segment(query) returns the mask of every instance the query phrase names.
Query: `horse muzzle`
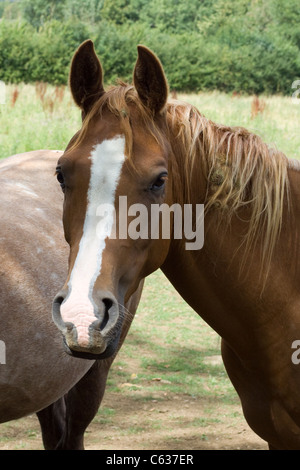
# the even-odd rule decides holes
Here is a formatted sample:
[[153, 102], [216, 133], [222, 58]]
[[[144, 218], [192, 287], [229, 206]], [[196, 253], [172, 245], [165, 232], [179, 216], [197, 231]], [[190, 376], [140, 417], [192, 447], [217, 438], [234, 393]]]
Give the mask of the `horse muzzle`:
[[84, 301], [75, 295], [70, 296], [66, 291], [60, 291], [53, 301], [52, 312], [53, 321], [63, 334], [63, 340], [66, 352], [72, 356], [90, 359], [102, 359], [107, 358], [113, 355], [117, 348], [121, 331], [122, 321], [117, 300], [111, 293], [105, 292], [97, 292], [93, 300]]

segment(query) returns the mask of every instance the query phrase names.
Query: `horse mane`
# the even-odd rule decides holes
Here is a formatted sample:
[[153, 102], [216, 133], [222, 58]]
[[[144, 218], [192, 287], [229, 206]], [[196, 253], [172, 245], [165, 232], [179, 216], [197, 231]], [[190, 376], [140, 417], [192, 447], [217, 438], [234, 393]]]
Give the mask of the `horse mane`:
[[[168, 105], [168, 118], [169, 126], [174, 137], [172, 141], [176, 150], [176, 162], [178, 169], [177, 173], [184, 179], [184, 183], [174, 185], [174, 190], [186, 186], [186, 193], [184, 197], [193, 203], [197, 202], [195, 198], [195, 176], [200, 174], [206, 178], [206, 193], [204, 201], [206, 213], [218, 211], [218, 221], [230, 224], [233, 215], [238, 215], [241, 208], [246, 209], [247, 223], [247, 231], [242, 243], [244, 256], [242, 262], [246, 262], [247, 256], [258, 239], [262, 241], [262, 265], [267, 273], [276, 242], [281, 231], [284, 202], [286, 197], [289, 202], [289, 192], [288, 169], [291, 165], [289, 160], [282, 152], [270, 147], [258, 136], [241, 127], [230, 127], [214, 123], [205, 117], [192, 105], [173, 100]], [[182, 195], [177, 193], [176, 198], [181, 199]]]
[[[175, 100], [170, 100], [167, 105], [166, 115], [170, 141], [176, 162], [169, 163], [177, 166], [175, 173], [180, 180], [173, 184], [174, 196], [179, 203], [204, 203], [206, 213], [218, 210], [218, 220], [230, 223], [233, 215], [238, 213], [240, 208], [248, 209], [249, 218], [247, 232], [243, 241], [245, 258], [257, 240], [262, 238], [262, 265], [269, 265], [275, 245], [281, 230], [284, 201], [288, 194], [288, 174], [289, 160], [282, 152], [270, 147], [258, 136], [241, 127], [230, 127], [214, 123], [201, 114], [194, 106]], [[164, 145], [165, 137], [153, 115], [141, 102], [134, 87], [120, 81], [116, 86], [111, 86], [96, 102], [84, 120], [81, 129], [70, 144], [72, 148], [77, 147], [84, 138], [91, 120], [107, 109], [119, 118], [121, 129], [125, 136], [126, 146], [126, 156], [132, 161], [133, 138], [130, 105], [133, 104], [138, 113], [139, 120], [158, 143]], [[199, 202], [199, 195], [193, 186], [201, 174], [205, 177], [207, 186], [205, 200]]]
[[129, 85], [119, 80], [117, 84], [110, 87], [105, 92], [95, 103], [88, 114], [84, 118], [81, 129], [78, 133], [68, 149], [73, 149], [78, 147], [86, 135], [90, 123], [95, 117], [99, 118], [105, 109], [107, 109], [120, 120], [121, 131], [125, 137], [125, 152], [126, 156], [132, 163], [133, 147], [133, 142], [132, 123], [129, 106], [133, 104], [138, 113], [139, 120], [160, 146], [164, 145], [163, 133], [157, 124], [153, 115], [141, 102], [133, 85]]

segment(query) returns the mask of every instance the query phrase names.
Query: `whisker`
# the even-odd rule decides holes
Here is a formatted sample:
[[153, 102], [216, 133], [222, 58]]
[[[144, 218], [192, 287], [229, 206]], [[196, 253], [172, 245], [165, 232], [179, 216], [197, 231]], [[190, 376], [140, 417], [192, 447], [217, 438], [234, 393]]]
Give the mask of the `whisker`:
[[130, 325], [135, 315], [135, 313], [133, 313], [124, 305], [119, 302], [118, 303], [120, 311], [120, 316], [123, 322], [124, 320], [125, 324], [126, 325]]

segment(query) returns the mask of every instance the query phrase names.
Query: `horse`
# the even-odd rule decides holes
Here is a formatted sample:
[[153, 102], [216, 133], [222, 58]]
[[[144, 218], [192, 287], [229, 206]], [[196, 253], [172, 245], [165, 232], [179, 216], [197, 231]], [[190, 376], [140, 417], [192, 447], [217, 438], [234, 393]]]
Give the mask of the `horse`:
[[[268, 443], [269, 449], [300, 449], [300, 374], [295, 347], [300, 336], [299, 252], [300, 166], [278, 150], [269, 146], [258, 136], [241, 127], [230, 127], [212, 122], [190, 104], [168, 98], [168, 84], [161, 62], [155, 54], [145, 46], [139, 44], [132, 85], [121, 81], [104, 89], [102, 66], [91, 40], [87, 40], [75, 51], [70, 70], [70, 86], [73, 97], [83, 116], [83, 125], [56, 164], [57, 178], [64, 194], [63, 220], [65, 237], [70, 247], [70, 253], [67, 278], [53, 301], [53, 320], [63, 335], [66, 350], [73, 356], [100, 358], [112, 354], [117, 347], [124, 314], [122, 306], [136, 290], [141, 280], [157, 269], [161, 269], [181, 296], [221, 337], [221, 354], [229, 377], [240, 399], [245, 418], [252, 430]], [[181, 208], [191, 207], [194, 234], [201, 218], [196, 209], [202, 207], [204, 242], [195, 249], [187, 244], [189, 236], [178, 236], [174, 205]], [[162, 218], [153, 220], [152, 207], [170, 207], [170, 237], [163, 236]], [[138, 216], [141, 207], [145, 208], [147, 218]]]
[[[0, 325], [0, 338], [2, 346], [0, 360], [0, 423], [21, 418], [29, 414], [36, 413], [41, 427], [44, 449], [84, 449], [83, 436], [87, 427], [97, 412], [104, 394], [107, 375], [114, 358], [113, 356], [105, 360], [87, 360], [71, 358], [64, 350], [59, 332], [53, 323], [51, 315], [51, 304], [54, 296], [66, 275], [66, 265], [68, 257], [68, 248], [64, 239], [62, 223], [62, 197], [54, 176], [57, 157], [63, 152], [43, 150], [16, 155], [5, 159], [0, 164], [0, 210], [1, 218], [0, 241], [0, 294], [1, 302]], [[134, 313], [139, 300], [137, 293], [126, 306]], [[132, 318], [128, 311], [128, 320], [123, 326], [120, 344], [123, 340]]]

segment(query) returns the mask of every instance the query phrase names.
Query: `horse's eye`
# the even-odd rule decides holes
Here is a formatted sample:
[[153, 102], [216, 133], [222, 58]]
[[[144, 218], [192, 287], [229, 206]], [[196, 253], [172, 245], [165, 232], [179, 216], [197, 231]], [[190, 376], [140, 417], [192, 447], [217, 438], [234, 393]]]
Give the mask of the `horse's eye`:
[[167, 173], [162, 173], [155, 181], [151, 186], [150, 189], [152, 191], [158, 191], [164, 188], [167, 178]]
[[57, 179], [60, 184], [62, 190], [64, 191], [65, 187], [64, 177], [61, 170], [59, 169], [57, 169], [56, 172]]

